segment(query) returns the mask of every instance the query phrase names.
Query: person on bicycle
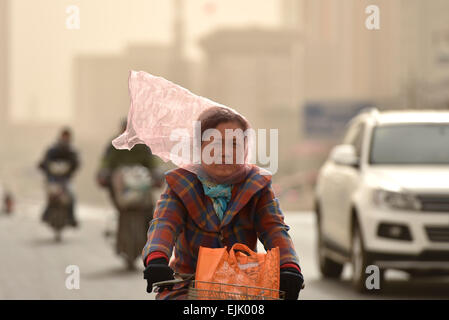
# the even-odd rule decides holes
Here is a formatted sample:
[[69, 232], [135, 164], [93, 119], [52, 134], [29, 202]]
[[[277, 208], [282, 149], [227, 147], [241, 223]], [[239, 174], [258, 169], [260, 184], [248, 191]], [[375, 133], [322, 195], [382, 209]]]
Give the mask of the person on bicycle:
[[[237, 163], [236, 156], [243, 150], [247, 150], [247, 145], [240, 149], [235, 139], [232, 143], [233, 153], [233, 160], [226, 162], [227, 151], [223, 147], [221, 163], [201, 161], [197, 170], [187, 170], [181, 167], [167, 172], [165, 176], [167, 186], [156, 206], [153, 219], [148, 230], [148, 239], [142, 254], [145, 267], [144, 276], [147, 282], [147, 291], [151, 292], [153, 283], [173, 279], [173, 273], [194, 274], [200, 246], [214, 248], [225, 247], [230, 248], [236, 243], [243, 243], [256, 252], [258, 239], [262, 242], [266, 251], [279, 246], [280, 254], [280, 289], [286, 293], [285, 299], [297, 299], [304, 281], [292, 240], [288, 233], [289, 228], [284, 222], [284, 218], [271, 184], [271, 175], [262, 174], [262, 169], [255, 165]], [[244, 131], [249, 128], [249, 124], [244, 117], [229, 108], [216, 106], [203, 111], [199, 117], [201, 138], [207, 129], [215, 129], [225, 138], [226, 130], [240, 129]], [[158, 293], [155, 299], [186, 299], [187, 286], [182, 284]], [[216, 142], [215, 138], [201, 142], [201, 151]], [[174, 258], [170, 260], [174, 250]]]
[[[45, 153], [44, 158], [38, 163], [38, 168], [43, 171], [49, 181], [53, 179], [61, 179], [67, 181], [71, 180], [80, 165], [78, 153], [72, 146], [71, 142], [72, 140], [72, 134], [70, 128], [63, 128], [60, 133], [58, 139], [55, 144], [50, 147]], [[50, 164], [55, 161], [66, 162], [68, 165], [68, 171], [61, 176], [56, 177], [52, 175], [50, 168]], [[78, 222], [75, 216], [75, 197], [69, 188], [68, 192], [71, 200], [68, 219], [71, 226], [76, 227], [78, 226]], [[48, 202], [47, 205], [42, 216], [42, 220], [45, 222], [48, 220], [49, 206]]]

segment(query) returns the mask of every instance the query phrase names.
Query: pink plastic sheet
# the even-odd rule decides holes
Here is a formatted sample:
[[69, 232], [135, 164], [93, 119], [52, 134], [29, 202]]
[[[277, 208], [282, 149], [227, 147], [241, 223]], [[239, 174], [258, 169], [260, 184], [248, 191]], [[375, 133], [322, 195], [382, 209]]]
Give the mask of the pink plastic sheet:
[[145, 144], [151, 148], [152, 152], [166, 162], [170, 160], [176, 165], [197, 173], [198, 163], [193, 163], [194, 157], [181, 157], [173, 153], [173, 149], [180, 150], [179, 145], [185, 143], [189, 148], [193, 146], [195, 128], [194, 123], [202, 112], [209, 108], [218, 106], [237, 112], [231, 108], [192, 93], [188, 90], [161, 77], [155, 76], [142, 71], [131, 71], [129, 77], [129, 91], [131, 104], [127, 120], [127, 127], [124, 133], [112, 141], [113, 146], [118, 149], [130, 149], [135, 145], [141, 143]]

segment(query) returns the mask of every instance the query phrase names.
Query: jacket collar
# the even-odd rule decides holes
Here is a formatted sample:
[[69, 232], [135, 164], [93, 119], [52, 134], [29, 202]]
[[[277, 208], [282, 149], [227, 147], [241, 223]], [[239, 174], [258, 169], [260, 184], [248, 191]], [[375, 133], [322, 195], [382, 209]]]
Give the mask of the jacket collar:
[[232, 221], [233, 217], [244, 207], [257, 192], [265, 187], [271, 180], [271, 176], [267, 175], [262, 175], [260, 170], [257, 166], [253, 166], [244, 181], [233, 186], [232, 195], [227, 209], [221, 222], [214, 211], [212, 201], [204, 193], [202, 185], [195, 174], [181, 168], [170, 171], [166, 174], [166, 180], [171, 189], [177, 194], [186, 208], [189, 215], [200, 228], [206, 231], [213, 232], [217, 232]]

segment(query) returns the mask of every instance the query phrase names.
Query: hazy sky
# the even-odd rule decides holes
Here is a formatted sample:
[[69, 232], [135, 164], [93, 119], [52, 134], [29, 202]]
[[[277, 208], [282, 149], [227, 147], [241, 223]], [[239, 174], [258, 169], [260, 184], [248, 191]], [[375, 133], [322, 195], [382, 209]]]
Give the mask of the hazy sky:
[[[12, 0], [10, 5], [11, 15], [11, 42], [10, 46], [11, 66], [11, 101], [13, 121], [67, 121], [71, 118], [72, 104], [72, 58], [76, 55], [82, 53], [114, 54], [119, 53], [130, 43], [169, 43], [172, 38], [172, 0], [40, 0], [36, 1], [24, 0]], [[196, 46], [196, 39], [221, 26], [253, 26], [277, 27], [281, 22], [279, 0], [187, 0], [184, 15], [185, 20], [186, 52], [191, 58], [200, 59], [201, 53]], [[69, 5], [76, 5], [80, 10], [80, 30], [70, 30], [66, 29], [66, 21], [69, 16], [66, 10]]]

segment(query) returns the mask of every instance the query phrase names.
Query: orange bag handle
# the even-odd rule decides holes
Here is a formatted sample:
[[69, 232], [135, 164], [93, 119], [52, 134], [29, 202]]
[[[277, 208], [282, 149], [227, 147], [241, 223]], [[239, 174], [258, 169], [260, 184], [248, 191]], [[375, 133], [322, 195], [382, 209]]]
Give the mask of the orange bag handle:
[[253, 251], [247, 246], [243, 244], [239, 243], [236, 243], [231, 247], [230, 252], [230, 259], [235, 262], [237, 261], [236, 257], [235, 256], [235, 250], [243, 251], [243, 252], [248, 254], [250, 256], [256, 256], [257, 258], [257, 253]]

